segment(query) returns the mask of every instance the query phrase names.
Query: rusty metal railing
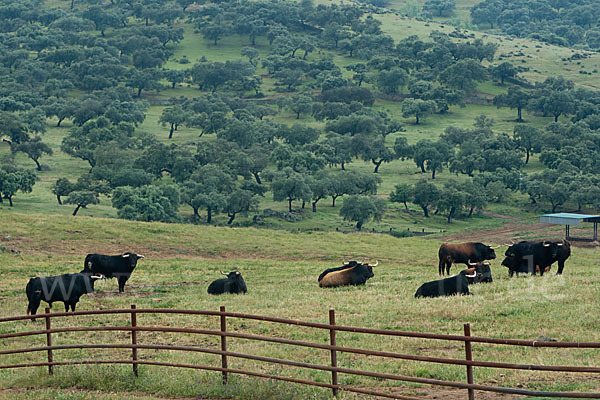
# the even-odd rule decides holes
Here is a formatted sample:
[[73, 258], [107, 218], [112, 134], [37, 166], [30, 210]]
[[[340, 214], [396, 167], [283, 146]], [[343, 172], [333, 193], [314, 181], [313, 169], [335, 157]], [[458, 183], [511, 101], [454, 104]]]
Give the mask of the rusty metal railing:
[[[335, 397], [339, 390], [397, 399], [415, 399], [407, 396], [376, 391], [339, 384], [337, 374], [348, 374], [381, 379], [435, 385], [465, 389], [469, 400], [475, 399], [475, 390], [534, 396], [573, 398], [600, 398], [600, 393], [539, 391], [474, 384], [473, 371], [474, 367], [526, 370], [600, 374], [600, 366], [557, 366], [479, 361], [473, 360], [472, 343], [480, 343], [515, 346], [599, 349], [600, 342], [551, 342], [493, 338], [471, 336], [469, 323], [464, 325], [464, 335], [453, 335], [398, 331], [336, 325], [334, 310], [329, 310], [329, 324], [310, 322], [249, 314], [227, 312], [223, 306], [217, 311], [162, 309], [137, 309], [133, 304], [130, 309], [99, 310], [51, 313], [49, 308], [34, 318], [44, 318], [46, 329], [0, 334], [0, 339], [4, 339], [40, 335], [46, 335], [46, 346], [18, 349], [0, 350], [0, 356], [20, 353], [47, 352], [47, 362], [8, 364], [0, 364], [0, 369], [47, 366], [49, 374], [53, 374], [53, 366], [84, 364], [131, 364], [137, 378], [139, 365], [168, 366], [221, 372], [223, 385], [227, 385], [229, 373], [240, 374], [332, 389]], [[400, 337], [431, 339], [463, 342], [465, 346], [465, 359], [456, 359], [414, 355], [341, 346], [337, 345], [336, 332], [349, 332]], [[382, 373], [339, 367], [337, 361], [337, 353], [349, 353], [405, 360], [466, 366], [466, 383]], [[325, 350], [330, 353], [330, 366], [227, 351], [227, 338], [234, 338], [260, 341]], [[227, 318], [254, 320], [325, 330], [329, 335], [329, 344], [316, 343], [240, 332], [227, 331]], [[229, 358], [237, 358], [295, 367], [331, 372], [331, 384], [231, 368], [229, 366]], [[220, 317], [220, 330], [148, 326], [139, 326], [137, 319], [137, 314], [173, 314], [213, 316]], [[200, 334], [220, 337], [220, 350], [195, 346], [138, 344], [138, 332], [154, 332]], [[131, 344], [83, 344], [53, 345], [52, 335], [57, 333], [74, 332], [95, 332], [99, 331], [128, 331], [131, 335]], [[172, 363], [138, 359], [138, 350], [172, 350], [217, 355], [221, 357], [221, 366]], [[130, 325], [116, 326], [82, 326], [59, 328], [52, 328], [52, 318], [97, 315], [102, 314], [130, 314]], [[54, 361], [54, 351], [70, 349], [131, 349], [131, 360], [94, 360]], [[31, 315], [0, 318], [0, 323], [32, 319]]]

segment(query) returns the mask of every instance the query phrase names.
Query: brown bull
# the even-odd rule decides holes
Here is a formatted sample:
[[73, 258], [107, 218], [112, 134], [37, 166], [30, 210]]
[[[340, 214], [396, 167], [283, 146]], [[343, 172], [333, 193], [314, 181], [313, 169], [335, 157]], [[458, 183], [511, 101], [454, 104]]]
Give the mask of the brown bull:
[[439, 260], [439, 274], [440, 276], [444, 275], [444, 271], [448, 275], [452, 264], [459, 263], [463, 263], [469, 266], [470, 263], [476, 263], [497, 258], [496, 257], [494, 249], [491, 247], [478, 242], [469, 242], [465, 243], [445, 243], [441, 245], [438, 252]]
[[367, 263], [361, 263], [354, 261], [350, 261], [352, 262], [346, 263], [341, 267], [333, 268], [325, 270], [318, 278], [320, 288], [321, 287], [336, 287], [350, 285], [364, 285], [368, 279], [374, 276], [372, 268], [378, 265], [378, 263], [371, 265]]

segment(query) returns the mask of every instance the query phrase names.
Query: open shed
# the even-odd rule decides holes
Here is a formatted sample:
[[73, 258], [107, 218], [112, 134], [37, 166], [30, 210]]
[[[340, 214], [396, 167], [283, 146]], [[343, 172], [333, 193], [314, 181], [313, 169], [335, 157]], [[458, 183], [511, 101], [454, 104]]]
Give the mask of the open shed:
[[[598, 224], [600, 221], [600, 215], [592, 215], [569, 213], [556, 213], [552, 214], [540, 215], [540, 223], [561, 224], [565, 224], [565, 239], [569, 240], [598, 241]], [[593, 222], [593, 238], [579, 238], [570, 236], [570, 226], [578, 226], [583, 222]]]

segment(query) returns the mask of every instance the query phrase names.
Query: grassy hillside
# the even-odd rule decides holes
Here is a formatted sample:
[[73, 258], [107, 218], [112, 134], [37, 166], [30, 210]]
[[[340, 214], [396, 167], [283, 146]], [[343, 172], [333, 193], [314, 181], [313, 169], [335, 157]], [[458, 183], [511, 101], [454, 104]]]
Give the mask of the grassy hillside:
[[[86, 252], [112, 253], [129, 249], [144, 254], [123, 295], [118, 294], [115, 280], [98, 282], [95, 293], [82, 298], [79, 309], [126, 307], [165, 307], [214, 310], [223, 304], [231, 311], [324, 322], [328, 308], [336, 309], [338, 323], [376, 328], [460, 334], [463, 323], [471, 322], [474, 335], [534, 340], [541, 335], [563, 341], [600, 341], [598, 320], [592, 319], [600, 297], [596, 264], [599, 249], [575, 248], [562, 277], [552, 275], [509, 279], [499, 260], [493, 260], [494, 283], [472, 286], [473, 296], [418, 300], [412, 297], [419, 284], [437, 277], [436, 254], [440, 239], [396, 238], [385, 235], [327, 233], [293, 234], [280, 231], [132, 222], [117, 220], [15, 214], [6, 217], [0, 233], [5, 248], [20, 250], [22, 254], [0, 253], [3, 277], [0, 283], [0, 299], [6, 316], [23, 314], [26, 304], [23, 289], [29, 276], [57, 274], [79, 270]], [[128, 397], [144, 392], [158, 396], [255, 398], [262, 393], [265, 398], [320, 398], [328, 392], [273, 384], [235, 377], [233, 393], [220, 390], [217, 374], [167, 370], [142, 366], [139, 380], [131, 381], [129, 367], [84, 367], [57, 367], [55, 377], [47, 377], [44, 369], [0, 371], [0, 390], [22, 387], [39, 388], [43, 393], [62, 387], [116, 392]], [[595, 365], [600, 351], [586, 350], [577, 351], [517, 349], [512, 347], [474, 345], [475, 359], [562, 365]], [[597, 381], [566, 374], [500, 371], [476, 368], [475, 382], [511, 385], [527, 381], [527, 387], [545, 390], [599, 390]], [[408, 339], [370, 338], [361, 335], [339, 333], [337, 342], [347, 346], [461, 358], [463, 350], [460, 345]], [[464, 368], [340, 355], [340, 366], [442, 379], [464, 380]], [[322, 270], [349, 259], [379, 260], [374, 276], [363, 288], [319, 289], [315, 279]], [[326, 364], [326, 353], [273, 345], [263, 346], [239, 340], [230, 340], [233, 350]], [[230, 327], [264, 335], [275, 335], [319, 342], [325, 339], [321, 332], [232, 319]], [[209, 282], [236, 265], [242, 272], [250, 291], [245, 296], [210, 296], [205, 292]], [[140, 323], [212, 328], [216, 320], [159, 315], [140, 317]], [[177, 362], [217, 362], [209, 356], [140, 351], [144, 359]], [[87, 340], [119, 342], [128, 340], [126, 333], [110, 336], [88, 333], [76, 335], [59, 335], [54, 342], [66, 344]], [[283, 368], [276, 371], [296, 377], [328, 381], [328, 374]], [[20, 331], [42, 326], [42, 321], [2, 324], [0, 333]], [[180, 344], [217, 345], [216, 339], [165, 335]], [[250, 361], [232, 360], [229, 365], [273, 373], [271, 367]], [[366, 387], [382, 385], [364, 378], [341, 376], [341, 382]], [[24, 338], [2, 342], [7, 349], [38, 343], [40, 339]], [[21, 357], [3, 356], [3, 362], [36, 361], [45, 355], [31, 353]], [[429, 387], [410, 385], [394, 389], [409, 394], [428, 393]], [[139, 343], [165, 343], [157, 334], [139, 333]], [[76, 317], [74, 322], [85, 324], [115, 323], [105, 318]], [[83, 352], [65, 351], [55, 354], [56, 361], [64, 357], [87, 357]], [[114, 352], [94, 351], [94, 357], [116, 356]], [[505, 246], [496, 251], [503, 255]]]

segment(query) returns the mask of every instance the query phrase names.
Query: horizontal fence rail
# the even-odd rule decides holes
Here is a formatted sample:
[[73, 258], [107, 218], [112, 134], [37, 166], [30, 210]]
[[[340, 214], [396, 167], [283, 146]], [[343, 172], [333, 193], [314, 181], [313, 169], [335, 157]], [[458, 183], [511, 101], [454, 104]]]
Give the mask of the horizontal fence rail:
[[[221, 372], [223, 385], [227, 385], [229, 373], [239, 374], [327, 388], [336, 396], [339, 390], [387, 398], [404, 399], [415, 399], [407, 396], [347, 386], [338, 383], [339, 373], [388, 380], [450, 387], [467, 390], [467, 399], [475, 399], [475, 390], [521, 395], [570, 398], [600, 398], [600, 393], [539, 391], [474, 384], [473, 367], [480, 367], [521, 370], [600, 374], [600, 366], [567, 366], [526, 364], [480, 361], [473, 360], [472, 343], [551, 348], [580, 348], [595, 349], [600, 348], [600, 342], [554, 342], [478, 337], [470, 335], [470, 325], [464, 324], [464, 335], [453, 335], [398, 331], [336, 325], [334, 309], [329, 311], [329, 324], [318, 323], [249, 314], [227, 312], [223, 306], [217, 311], [162, 309], [137, 309], [133, 304], [130, 309], [98, 310], [50, 313], [49, 308], [34, 317], [45, 320], [46, 329], [0, 334], [0, 339], [6, 339], [42, 335], [46, 335], [46, 346], [0, 350], [0, 356], [15, 354], [47, 352], [47, 362], [8, 364], [0, 363], [0, 370], [30, 367], [48, 367], [49, 374], [53, 374], [54, 366], [86, 364], [130, 364], [137, 378], [139, 365], [167, 366]], [[466, 359], [456, 359], [414, 355], [341, 346], [337, 344], [336, 332], [346, 332], [413, 338], [464, 342]], [[466, 366], [466, 383], [367, 371], [339, 367], [337, 361], [338, 352], [423, 362]], [[259, 341], [324, 350], [330, 353], [330, 365], [325, 365], [227, 351], [227, 338]], [[238, 332], [227, 331], [227, 318], [254, 320], [326, 330], [329, 336], [329, 344], [325, 344]], [[331, 372], [331, 383], [317, 382], [295, 378], [229, 368], [229, 358], [250, 360], [273, 364]], [[138, 325], [137, 314], [174, 314], [218, 317], [220, 321], [220, 330], [150, 326]], [[159, 345], [137, 343], [140, 332], [185, 333], [220, 337], [220, 350], [197, 346]], [[221, 366], [172, 363], [138, 359], [138, 350], [169, 350], [216, 355], [221, 357]], [[53, 334], [71, 332], [99, 332], [104, 331], [120, 331], [129, 332], [132, 343], [114, 344], [89, 343], [83, 344], [52, 344]], [[80, 326], [52, 328], [52, 318], [109, 314], [125, 314], [130, 316], [130, 325], [112, 326]], [[73, 349], [119, 349], [131, 351], [131, 360], [92, 360], [54, 361], [55, 352]], [[33, 316], [0, 317], [0, 323], [31, 320]]]

